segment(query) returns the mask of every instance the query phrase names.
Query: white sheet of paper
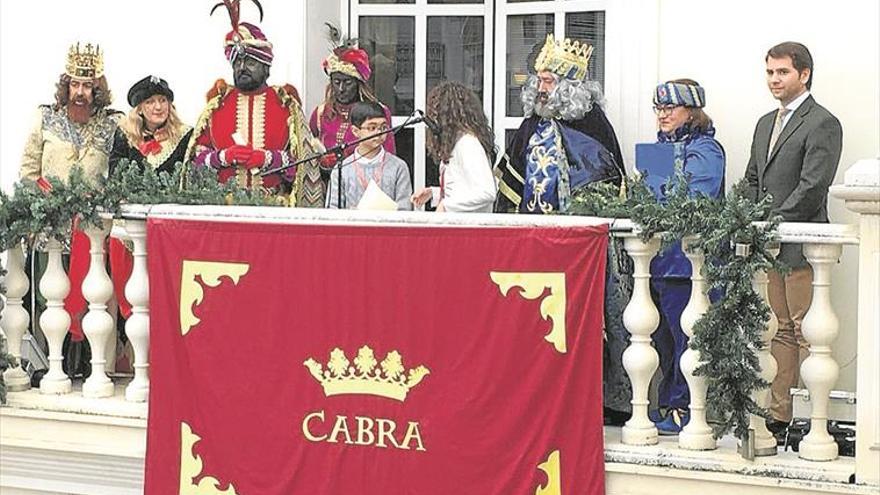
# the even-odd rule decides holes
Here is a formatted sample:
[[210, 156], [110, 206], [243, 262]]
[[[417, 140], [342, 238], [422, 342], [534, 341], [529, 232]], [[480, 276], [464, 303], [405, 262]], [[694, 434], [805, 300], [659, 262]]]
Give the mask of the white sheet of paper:
[[370, 181], [363, 195], [356, 208], [359, 210], [369, 210], [392, 211], [397, 210], [397, 203], [384, 192], [380, 188], [372, 178]]

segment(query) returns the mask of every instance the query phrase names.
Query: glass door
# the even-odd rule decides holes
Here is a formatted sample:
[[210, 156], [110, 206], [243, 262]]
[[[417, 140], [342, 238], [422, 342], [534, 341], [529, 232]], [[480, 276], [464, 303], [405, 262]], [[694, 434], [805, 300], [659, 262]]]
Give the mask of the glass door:
[[[606, 99], [613, 101], [617, 97], [615, 88], [605, 88], [606, 79], [616, 81], [617, 68], [609, 74], [606, 64], [606, 13], [608, 0], [348, 0], [348, 18], [351, 35], [359, 38], [361, 45], [370, 55], [374, 71], [370, 83], [381, 101], [392, 109], [394, 125], [403, 123], [416, 109], [424, 110], [427, 92], [441, 81], [450, 80], [461, 82], [476, 92], [495, 131], [496, 143], [503, 153], [507, 141], [523, 120], [520, 91], [532, 69], [535, 59], [549, 32], [560, 38], [568, 37], [593, 44], [594, 48], [590, 66], [590, 76], [604, 85]], [[410, 165], [414, 188], [438, 184], [437, 167], [425, 154], [425, 130], [423, 126], [400, 131], [397, 137], [398, 154]]]
[[605, 0], [497, 0], [496, 5], [495, 42], [495, 72], [496, 82], [494, 126], [497, 146], [504, 149], [524, 118], [520, 96], [522, 87], [534, 70], [534, 63], [549, 34], [553, 34], [556, 39], [569, 38], [594, 45], [594, 49], [589, 68], [590, 78], [600, 82], [605, 90]]
[[[369, 53], [374, 71], [370, 83], [380, 100], [391, 109], [395, 126], [401, 124], [416, 110], [424, 110], [427, 92], [444, 80], [458, 81], [472, 89], [483, 100], [484, 110], [491, 121], [492, 111], [491, 56], [492, 4], [479, 0], [350, 0], [350, 27], [353, 35], [359, 39], [361, 47]], [[397, 152], [410, 166], [414, 188], [439, 184], [437, 165], [429, 160], [425, 151], [425, 127], [420, 125], [413, 128], [400, 131], [397, 136]]]

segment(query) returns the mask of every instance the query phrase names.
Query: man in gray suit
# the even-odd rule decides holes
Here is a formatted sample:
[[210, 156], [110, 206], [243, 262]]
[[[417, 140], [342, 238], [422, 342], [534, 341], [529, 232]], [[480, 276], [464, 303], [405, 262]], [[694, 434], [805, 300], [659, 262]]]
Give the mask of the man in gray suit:
[[[765, 57], [767, 82], [773, 97], [780, 101], [780, 108], [761, 117], [755, 129], [746, 175], [753, 199], [758, 200], [768, 195], [773, 196], [769, 216], [781, 216], [785, 222], [827, 222], [827, 194], [837, 169], [842, 147], [842, 129], [838, 119], [816, 102], [810, 94], [813, 71], [813, 61], [810, 53], [804, 45], [794, 42], [785, 42], [771, 48]], [[778, 364], [778, 373], [772, 384], [771, 430], [778, 430], [791, 421], [792, 407], [789, 389], [798, 385], [800, 363], [806, 355], [808, 346], [801, 333], [801, 322], [811, 303], [813, 270], [803, 256], [801, 244], [783, 244], [778, 258], [793, 269], [786, 277], [774, 271], [769, 274], [769, 303], [779, 322], [779, 328], [770, 348]]]

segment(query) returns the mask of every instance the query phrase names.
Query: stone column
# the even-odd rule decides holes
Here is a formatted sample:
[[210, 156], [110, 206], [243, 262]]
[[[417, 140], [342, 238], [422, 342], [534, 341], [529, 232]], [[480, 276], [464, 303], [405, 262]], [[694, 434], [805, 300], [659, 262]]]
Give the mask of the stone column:
[[[690, 397], [690, 419], [679, 434], [679, 446], [684, 449], [691, 450], [712, 450], [717, 447], [712, 428], [708, 424], [706, 420], [706, 408], [707, 382], [705, 377], [694, 375], [695, 371], [701, 364], [702, 360], [699, 352], [689, 347], [681, 356], [679, 366], [688, 384]], [[690, 260], [692, 269], [692, 285], [690, 299], [681, 316], [681, 327], [690, 340], [694, 335], [693, 328], [697, 321], [708, 311], [710, 303], [707, 294], [706, 282], [701, 272], [704, 262], [704, 256], [702, 250], [695, 250], [689, 253], [689, 247], [697, 240], [693, 238], [684, 238], [682, 242], [682, 248], [686, 257]]]
[[146, 228], [146, 222], [142, 220], [125, 220], [125, 229], [134, 246], [133, 255], [134, 259], [133, 270], [130, 278], [125, 287], [125, 294], [132, 307], [132, 314], [126, 323], [125, 330], [134, 351], [134, 378], [126, 389], [126, 400], [138, 402], [147, 401], [149, 393], [149, 365], [148, 361], [149, 341], [149, 281], [147, 267]]
[[634, 236], [625, 238], [624, 245], [627, 252], [634, 262], [634, 287], [632, 297], [623, 314], [624, 325], [631, 334], [631, 344], [623, 353], [623, 365], [631, 381], [633, 393], [632, 406], [632, 417], [626, 423], [622, 430], [622, 443], [632, 445], [652, 445], [658, 443], [658, 431], [648, 417], [648, 390], [651, 379], [659, 364], [658, 355], [651, 342], [651, 335], [659, 326], [659, 314], [650, 296], [650, 262], [659, 249], [660, 243], [657, 237], [645, 242]]
[[85, 298], [89, 302], [88, 311], [83, 318], [82, 326], [91, 348], [91, 374], [83, 384], [83, 396], [94, 398], [111, 397], [114, 393], [114, 385], [106, 373], [107, 358], [106, 347], [111, 338], [115, 344], [115, 320], [107, 311], [108, 307], [107, 303], [113, 295], [113, 288], [111, 280], [107, 273], [104, 245], [110, 226], [110, 220], [103, 220], [101, 226], [88, 226], [83, 230], [90, 240], [90, 265], [89, 270], [82, 284], [82, 292]]
[[70, 284], [69, 279], [63, 268], [61, 252], [61, 244], [56, 240], [52, 239], [47, 242], [48, 261], [46, 270], [39, 282], [39, 290], [46, 300], [46, 308], [39, 318], [40, 326], [46, 337], [49, 349], [49, 369], [40, 382], [40, 391], [44, 394], [65, 394], [70, 392], [72, 387], [71, 381], [64, 372], [62, 368], [63, 357], [62, 352], [63, 342], [69, 330], [71, 319], [64, 307], [64, 300], [70, 290]]
[[856, 438], [856, 483], [880, 486], [880, 384], [880, 348], [880, 285], [880, 159], [874, 158], [859, 161], [849, 168], [845, 175], [844, 185], [832, 186], [832, 195], [845, 201], [848, 210], [859, 213], [858, 340], [859, 358], [857, 362], [857, 387], [858, 391], [857, 412], [858, 434]]
[[804, 256], [814, 269], [812, 305], [803, 319], [802, 328], [804, 338], [810, 345], [810, 353], [801, 366], [801, 376], [810, 394], [812, 406], [810, 433], [799, 443], [799, 457], [809, 460], [824, 461], [836, 459], [838, 455], [838, 447], [833, 438], [827, 431], [829, 397], [839, 374], [839, 367], [832, 355], [832, 345], [838, 336], [839, 323], [832, 307], [830, 289], [831, 267], [838, 262], [842, 251], [841, 244], [804, 244]]
[[[762, 349], [756, 351], [759, 363], [761, 378], [768, 383], [772, 383], [778, 371], [777, 363], [771, 352], [771, 342], [778, 329], [778, 321], [773, 311], [769, 309], [769, 319], [761, 336], [761, 340], [764, 345]], [[769, 456], [777, 454], [777, 443], [775, 438], [767, 428], [765, 418], [758, 415], [750, 415], [750, 428], [754, 430], [755, 440], [755, 456]], [[753, 289], [769, 307], [768, 285], [769, 279], [766, 271], [760, 270], [753, 275]], [[760, 408], [769, 409], [771, 400], [770, 387], [753, 392], [753, 399]], [[775, 257], [778, 253], [778, 248], [771, 254]]]
[[29, 283], [24, 267], [24, 256], [20, 245], [7, 250], [7, 272], [4, 283], [6, 290], [6, 304], [0, 317], [0, 326], [7, 338], [9, 352], [17, 361], [17, 365], [6, 370], [3, 375], [8, 391], [21, 391], [30, 389], [30, 377], [21, 366], [21, 349], [23, 337], [27, 331], [30, 319], [28, 313], [23, 307], [23, 298], [27, 292]]

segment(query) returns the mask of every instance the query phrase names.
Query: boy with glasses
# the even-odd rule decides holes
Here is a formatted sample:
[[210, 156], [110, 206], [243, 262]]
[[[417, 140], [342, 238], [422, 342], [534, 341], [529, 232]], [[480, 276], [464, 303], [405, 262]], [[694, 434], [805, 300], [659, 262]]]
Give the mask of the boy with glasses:
[[[398, 210], [411, 210], [412, 185], [407, 164], [402, 159], [383, 148], [389, 134], [381, 134], [358, 144], [354, 153], [341, 163], [341, 194], [339, 190], [339, 171], [333, 170], [330, 175], [330, 185], [325, 204], [328, 208], [356, 209], [370, 183], [375, 181], [376, 186], [396, 203]], [[362, 139], [388, 130], [385, 110], [379, 103], [369, 101], [355, 103], [350, 112], [351, 130], [357, 139]]]

